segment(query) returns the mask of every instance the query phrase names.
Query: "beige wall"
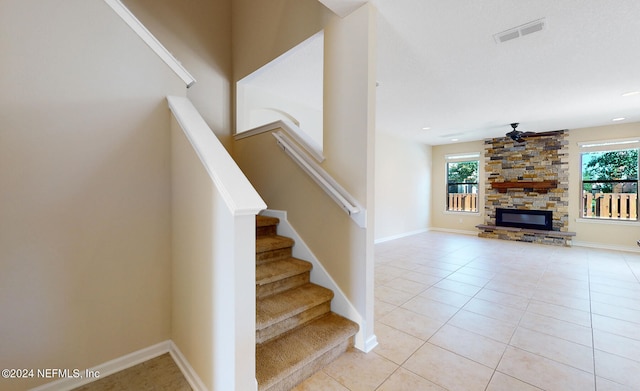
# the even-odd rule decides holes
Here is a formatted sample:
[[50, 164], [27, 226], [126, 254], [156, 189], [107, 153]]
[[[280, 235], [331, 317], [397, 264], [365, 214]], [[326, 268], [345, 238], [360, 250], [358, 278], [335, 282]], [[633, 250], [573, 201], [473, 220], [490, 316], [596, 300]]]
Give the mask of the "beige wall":
[[219, 199], [215, 202], [217, 195], [214, 185], [179, 125], [173, 119], [172, 132], [172, 214], [173, 218], [172, 257], [172, 324], [171, 337], [204, 383], [210, 390], [213, 383], [213, 344], [214, 320], [212, 316], [213, 300], [213, 247], [210, 240], [214, 237], [213, 217], [217, 211], [215, 206], [221, 203]]
[[316, 0], [272, 0], [268, 1], [250, 0], [232, 0], [232, 26], [233, 46], [232, 50], [233, 80], [237, 81], [250, 74], [269, 62], [319, 31], [326, 25], [332, 13]]
[[188, 0], [184, 1], [166, 0], [123, 0], [127, 7], [185, 67], [197, 81], [186, 94], [228, 151], [231, 147], [231, 83], [231, 0]]
[[[233, 69], [232, 76], [232, 102], [236, 102], [236, 94], [235, 83], [254, 72], [321, 30], [327, 23], [332, 13], [316, 0], [271, 0], [267, 2], [255, 0], [232, 0], [232, 63]], [[232, 134], [237, 132], [235, 121], [235, 105], [232, 109]]]
[[[373, 226], [374, 222], [373, 183], [375, 72], [371, 67], [374, 62], [374, 20], [373, 9], [367, 6], [344, 19], [332, 18], [325, 29], [325, 78], [324, 151], [326, 159], [322, 166], [368, 210], [369, 221], [366, 229], [359, 228], [330, 198], [285, 155], [276, 147], [274, 138], [267, 134], [237, 141], [234, 150], [234, 156], [267, 204], [269, 208], [287, 210], [290, 221], [355, 307], [365, 319], [371, 319], [371, 323], [362, 325], [360, 345], [364, 346], [366, 339], [373, 336]], [[256, 31], [238, 32], [242, 38], [252, 37], [247, 47], [238, 46], [236, 75], [242, 76], [250, 69], [256, 69], [271, 58], [262, 51], [250, 60], [245, 49], [262, 47], [271, 48], [283, 46], [280, 34], [258, 34], [264, 18], [256, 20], [258, 28], [249, 23], [260, 15], [243, 1], [246, 19], [239, 25]], [[293, 45], [314, 33], [323, 26], [313, 26], [314, 20], [321, 21], [326, 10], [314, 7], [320, 15], [310, 17], [306, 23], [312, 26], [291, 31], [299, 35], [297, 41], [288, 37], [285, 41]]]
[[587, 221], [579, 219], [581, 204], [580, 178], [581, 174], [580, 163], [580, 153], [577, 143], [587, 141], [597, 141], [628, 138], [637, 138], [640, 134], [640, 123], [631, 123], [589, 128], [575, 129], [570, 130], [568, 135], [569, 149], [569, 231], [576, 232], [574, 244], [600, 247], [626, 249], [637, 251], [636, 241], [640, 239], [640, 225], [636, 223], [611, 222], [599, 221]]
[[[146, 47], [103, 1], [68, 0], [63, 2], [3, 0], [0, 9], [0, 51], [3, 55], [0, 76], [0, 272], [0, 368], [88, 368], [170, 338], [170, 227], [169, 118], [165, 94], [185, 94], [184, 83]], [[1, 390], [23, 390], [52, 379], [0, 380]]]
[[376, 240], [384, 240], [428, 229], [430, 220], [432, 187], [431, 180], [432, 171], [431, 146], [425, 145], [411, 141], [402, 139], [382, 133], [376, 133], [375, 184], [375, 236]]
[[458, 154], [480, 152], [479, 177], [482, 181], [484, 177], [484, 141], [475, 141], [470, 142], [433, 146], [432, 153], [432, 172], [431, 193], [432, 199], [431, 228], [436, 229], [445, 230], [455, 232], [477, 233], [475, 226], [484, 222], [483, 216], [484, 208], [483, 200], [484, 198], [484, 187], [480, 185], [478, 197], [478, 213], [460, 212], [452, 212], [446, 211], [446, 163], [445, 156], [451, 154]]

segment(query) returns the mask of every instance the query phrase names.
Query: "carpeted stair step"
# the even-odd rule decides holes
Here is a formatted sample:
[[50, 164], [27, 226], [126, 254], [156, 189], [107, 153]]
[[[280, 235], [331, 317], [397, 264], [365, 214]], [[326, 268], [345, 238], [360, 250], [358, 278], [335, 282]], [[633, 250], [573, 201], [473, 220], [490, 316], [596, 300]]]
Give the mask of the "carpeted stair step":
[[303, 326], [286, 334], [281, 337], [257, 346], [256, 351], [256, 374], [259, 391], [288, 391], [341, 355], [353, 344], [353, 337], [358, 330], [358, 325], [332, 312], [310, 322]]
[[332, 290], [313, 284], [309, 283], [299, 287], [291, 289], [257, 300], [256, 305], [256, 343], [263, 343], [329, 312], [331, 301], [334, 295]]
[[265, 216], [257, 215], [256, 220], [256, 237], [269, 236], [275, 236], [277, 233], [277, 226], [279, 223], [279, 219], [274, 217]]
[[292, 255], [292, 247], [294, 243], [293, 239], [286, 237], [275, 235], [277, 236], [268, 236], [256, 238], [256, 263], [258, 264], [264, 262], [290, 258]]
[[285, 259], [263, 263], [256, 265], [256, 294], [257, 298], [262, 298], [310, 283], [310, 271], [312, 267], [311, 263], [294, 258]]

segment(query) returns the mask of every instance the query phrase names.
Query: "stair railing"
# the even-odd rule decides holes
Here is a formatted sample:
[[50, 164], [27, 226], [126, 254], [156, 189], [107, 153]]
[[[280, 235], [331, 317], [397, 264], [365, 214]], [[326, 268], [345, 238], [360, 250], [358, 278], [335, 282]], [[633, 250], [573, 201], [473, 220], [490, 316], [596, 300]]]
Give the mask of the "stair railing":
[[277, 143], [289, 157], [301, 167], [346, 213], [363, 229], [366, 225], [366, 211], [349, 192], [344, 189], [334, 178], [314, 161], [282, 131], [279, 131], [271, 134], [276, 138]]
[[295, 141], [312, 157], [319, 163], [322, 163], [325, 159], [322, 152], [322, 148], [309, 136], [299, 128], [299, 123], [293, 118], [291, 119], [281, 119], [255, 128], [235, 135], [235, 139], [238, 140], [259, 134], [273, 131], [278, 129], [282, 129]]

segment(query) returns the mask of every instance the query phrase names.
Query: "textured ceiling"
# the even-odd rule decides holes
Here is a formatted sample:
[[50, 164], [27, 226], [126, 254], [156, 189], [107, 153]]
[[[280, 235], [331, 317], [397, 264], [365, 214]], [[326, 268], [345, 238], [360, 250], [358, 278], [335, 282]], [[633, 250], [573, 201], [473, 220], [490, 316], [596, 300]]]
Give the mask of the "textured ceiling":
[[[455, 1], [433, 0], [369, 0], [378, 9], [377, 130], [434, 145], [468, 141], [501, 136], [510, 130], [509, 123], [520, 122], [520, 131], [550, 131], [612, 124], [612, 118], [625, 117], [622, 122], [640, 122], [640, 94], [623, 98], [622, 93], [640, 90], [640, 0], [465, 0]], [[545, 28], [541, 31], [502, 43], [495, 43], [494, 34], [545, 17]]]

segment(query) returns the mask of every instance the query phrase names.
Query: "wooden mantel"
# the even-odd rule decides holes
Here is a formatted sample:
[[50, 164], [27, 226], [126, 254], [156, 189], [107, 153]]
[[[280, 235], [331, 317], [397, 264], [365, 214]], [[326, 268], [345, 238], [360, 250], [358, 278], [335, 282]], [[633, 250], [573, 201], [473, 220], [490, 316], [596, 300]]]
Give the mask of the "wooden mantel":
[[545, 181], [518, 181], [496, 182], [491, 182], [491, 187], [501, 193], [505, 193], [511, 189], [531, 189], [539, 193], [547, 193], [549, 189], [553, 189], [557, 188], [557, 180], [547, 180]]

